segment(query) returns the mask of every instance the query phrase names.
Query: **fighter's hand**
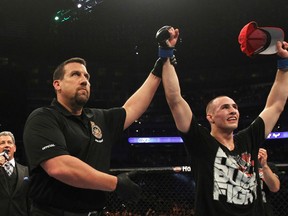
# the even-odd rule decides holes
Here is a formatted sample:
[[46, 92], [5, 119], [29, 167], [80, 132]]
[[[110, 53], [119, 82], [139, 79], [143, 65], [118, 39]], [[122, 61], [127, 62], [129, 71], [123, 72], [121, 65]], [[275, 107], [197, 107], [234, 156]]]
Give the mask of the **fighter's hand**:
[[172, 26], [168, 31], [169, 31], [170, 35], [170, 37], [167, 41], [168, 46], [171, 47], [175, 47], [178, 40], [179, 34], [179, 29], [176, 28], [175, 30]]
[[157, 31], [156, 35], [156, 39], [159, 45], [159, 46], [163, 48], [168, 47], [172, 48], [175, 47], [179, 36], [179, 29], [175, 29], [171, 26], [163, 26]]
[[267, 151], [265, 149], [261, 148], [259, 148], [258, 155], [258, 159], [262, 167], [266, 166], [267, 164], [267, 157], [268, 159]]
[[277, 52], [278, 50], [277, 54], [282, 58], [288, 58], [288, 43], [284, 41], [282, 42], [278, 41], [277, 44]]

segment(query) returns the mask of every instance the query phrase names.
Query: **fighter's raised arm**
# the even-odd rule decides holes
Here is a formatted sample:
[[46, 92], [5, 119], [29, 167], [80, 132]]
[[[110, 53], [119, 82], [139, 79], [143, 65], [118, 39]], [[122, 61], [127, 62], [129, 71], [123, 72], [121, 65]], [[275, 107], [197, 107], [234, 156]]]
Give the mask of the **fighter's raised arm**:
[[[178, 30], [170, 26], [163, 26], [156, 34], [156, 38], [159, 44], [159, 58], [156, 62], [151, 72], [145, 81], [142, 85], [125, 103], [123, 107], [126, 111], [126, 116], [124, 126], [124, 130], [129, 126], [145, 112], [151, 102], [156, 91], [161, 81], [162, 75], [162, 68], [163, 64], [168, 57], [175, 61], [175, 58], [173, 58], [173, 53], [174, 47], [177, 41], [179, 33]], [[173, 62], [174, 65], [176, 62]]]
[[162, 77], [163, 83], [166, 99], [174, 119], [177, 129], [182, 132], [187, 132], [189, 128], [191, 122], [192, 116], [192, 112], [188, 104], [182, 96], [181, 93], [180, 84], [174, 66], [176, 61], [173, 52], [173, 50], [176, 45], [179, 35], [179, 29], [168, 26], [164, 26], [159, 29], [156, 35], [156, 38], [159, 44], [159, 57], [163, 59], [163, 72]]
[[264, 109], [260, 114], [260, 116], [263, 120], [265, 124], [265, 136], [267, 137], [270, 132], [271, 132], [278, 120], [280, 115], [284, 109], [288, 96], [288, 50], [287, 52], [288, 47], [288, 43], [284, 41], [282, 42], [278, 41], [277, 44], [277, 50], [278, 50], [277, 54], [282, 58], [278, 60], [278, 70], [276, 74], [275, 80], [272, 87], [267, 99], [265, 108]]
[[287, 100], [288, 94], [288, 74], [285, 72], [288, 71], [288, 50], [287, 52], [288, 44], [284, 40], [284, 32], [281, 28], [275, 27], [259, 27], [255, 21], [251, 21], [242, 28], [240, 32], [238, 37], [238, 41], [240, 45], [241, 51], [250, 57], [261, 55], [266, 55], [277, 54], [280, 58], [277, 63], [277, 68], [278, 68], [273, 85], [267, 98], [265, 107], [259, 116], [263, 119], [265, 126], [265, 138], [270, 133], [277, 122], [281, 113], [284, 109]]

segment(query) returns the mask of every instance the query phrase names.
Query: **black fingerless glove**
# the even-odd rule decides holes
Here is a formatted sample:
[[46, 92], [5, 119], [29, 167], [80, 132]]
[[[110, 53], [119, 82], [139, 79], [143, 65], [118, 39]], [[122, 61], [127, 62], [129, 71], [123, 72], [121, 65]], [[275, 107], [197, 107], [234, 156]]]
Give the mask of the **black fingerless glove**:
[[[158, 58], [154, 65], [153, 69], [152, 69], [151, 73], [160, 78], [162, 78], [162, 72], [163, 64], [167, 59], [168, 58]], [[175, 55], [174, 55], [170, 58], [169, 59], [170, 59], [170, 63], [174, 66], [176, 66], [177, 65], [177, 61]]]
[[133, 181], [129, 178], [135, 175], [135, 172], [131, 172], [129, 173], [122, 173], [118, 175], [117, 176], [117, 183], [115, 191], [120, 199], [130, 202], [137, 202], [140, 198], [141, 192], [141, 188]]

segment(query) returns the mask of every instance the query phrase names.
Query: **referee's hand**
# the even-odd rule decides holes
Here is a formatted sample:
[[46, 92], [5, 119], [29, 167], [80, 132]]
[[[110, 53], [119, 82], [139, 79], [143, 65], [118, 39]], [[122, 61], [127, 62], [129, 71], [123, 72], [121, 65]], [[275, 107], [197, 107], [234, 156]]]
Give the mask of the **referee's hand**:
[[115, 191], [120, 199], [130, 202], [137, 202], [140, 198], [141, 192], [141, 188], [133, 181], [130, 179], [137, 173], [135, 172], [125, 172], [127, 173], [122, 173], [118, 175], [117, 176], [117, 183]]

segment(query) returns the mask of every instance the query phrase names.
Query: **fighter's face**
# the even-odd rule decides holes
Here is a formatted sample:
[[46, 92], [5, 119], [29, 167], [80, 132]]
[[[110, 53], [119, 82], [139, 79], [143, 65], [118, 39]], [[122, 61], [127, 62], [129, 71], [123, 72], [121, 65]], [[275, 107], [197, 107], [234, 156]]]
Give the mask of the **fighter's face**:
[[215, 126], [222, 129], [223, 130], [233, 130], [237, 128], [238, 126], [239, 116], [240, 116], [237, 104], [230, 98], [228, 97], [220, 97], [215, 99], [213, 103], [212, 102], [211, 112], [209, 112], [210, 118], [211, 119], [210, 123], [215, 124]]
[[89, 83], [90, 76], [86, 68], [83, 64], [72, 62], [74, 63], [68, 63], [64, 68], [65, 71], [64, 76], [62, 80], [57, 80], [57, 84], [55, 88], [61, 96], [63, 98], [65, 98], [73, 104], [75, 103], [75, 105], [81, 106], [85, 105], [88, 100], [90, 96], [90, 81]]

